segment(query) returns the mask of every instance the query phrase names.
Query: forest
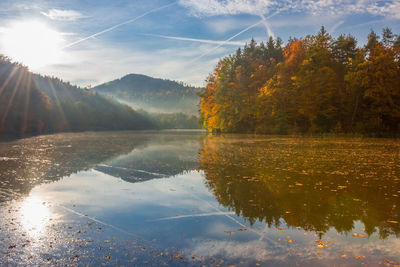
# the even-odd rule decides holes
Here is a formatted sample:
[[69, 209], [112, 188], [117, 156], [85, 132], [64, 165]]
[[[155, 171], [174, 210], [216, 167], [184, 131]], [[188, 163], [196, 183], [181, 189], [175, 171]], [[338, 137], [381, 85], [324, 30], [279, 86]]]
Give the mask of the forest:
[[388, 28], [383, 29], [381, 36], [371, 30], [364, 46], [358, 46], [356, 38], [350, 35], [344, 35], [334, 38], [323, 28], [315, 35], [309, 35], [304, 38], [290, 38], [286, 45], [278, 38], [271, 38], [265, 43], [258, 44], [253, 40], [235, 53], [220, 60], [213, 72], [207, 79], [205, 91], [201, 94], [200, 113], [202, 125], [210, 131], [217, 132], [257, 133], [276, 134], [355, 133], [379, 136], [398, 135], [400, 130], [400, 36], [395, 34]]
[[28, 68], [20, 64], [11, 62], [6, 56], [0, 56], [0, 138], [7, 138], [22, 137], [53, 132], [107, 130], [127, 130], [156, 129], [155, 125], [149, 119], [135, 111], [130, 107], [96, 93], [72, 85], [57, 78], [39, 75], [31, 73]]

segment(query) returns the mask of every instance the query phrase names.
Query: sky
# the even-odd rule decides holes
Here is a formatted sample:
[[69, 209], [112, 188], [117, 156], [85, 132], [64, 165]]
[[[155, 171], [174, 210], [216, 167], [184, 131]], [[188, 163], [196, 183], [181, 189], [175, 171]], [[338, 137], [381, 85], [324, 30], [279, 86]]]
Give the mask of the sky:
[[179, 0], [20, 0], [0, 0], [0, 53], [28, 66], [32, 72], [54, 76], [80, 86], [94, 86], [133, 73], [143, 74], [155, 77], [175, 80], [197, 86], [204, 86], [206, 78], [213, 70], [219, 59], [234, 52], [239, 47], [254, 38], [257, 42], [266, 41], [270, 36], [282, 38], [285, 43], [290, 37], [303, 37], [309, 34], [316, 34], [323, 25], [333, 37], [350, 33], [358, 39], [359, 45], [364, 45], [371, 29], [378, 33], [385, 27], [390, 27], [394, 33], [400, 34], [400, 0], [373, 1], [368, 0]]

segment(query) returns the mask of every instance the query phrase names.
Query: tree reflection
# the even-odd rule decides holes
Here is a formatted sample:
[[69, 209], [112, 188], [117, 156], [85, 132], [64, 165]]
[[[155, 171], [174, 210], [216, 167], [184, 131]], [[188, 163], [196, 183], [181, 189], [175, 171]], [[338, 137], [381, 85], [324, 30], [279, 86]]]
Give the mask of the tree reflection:
[[135, 182], [174, 175], [198, 168], [199, 134], [166, 132], [162, 133], [130, 132], [89, 132], [87, 133], [73, 133], [42, 136], [24, 139], [0, 144], [0, 203], [21, 196], [27, 195], [33, 187], [41, 183], [52, 182], [75, 173], [93, 168], [129, 182]]
[[332, 227], [342, 233], [348, 233], [353, 229], [356, 221], [361, 221], [365, 226], [365, 232], [369, 235], [377, 231], [381, 239], [391, 234], [399, 235], [400, 231], [399, 217], [400, 213], [400, 167], [399, 158], [400, 144], [394, 140], [363, 139], [303, 138], [243, 138], [222, 136], [206, 138], [200, 156], [201, 167], [204, 171], [208, 187], [212, 190], [219, 203], [230, 208], [253, 224], [257, 221], [264, 221], [270, 226], [279, 226], [283, 219], [289, 227], [300, 227], [308, 231], [314, 231], [322, 235]]

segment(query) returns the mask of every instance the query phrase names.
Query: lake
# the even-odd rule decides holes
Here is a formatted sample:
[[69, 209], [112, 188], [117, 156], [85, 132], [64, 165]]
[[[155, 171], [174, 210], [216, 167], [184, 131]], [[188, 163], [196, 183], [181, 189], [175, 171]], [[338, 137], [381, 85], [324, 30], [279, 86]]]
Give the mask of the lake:
[[122, 266], [185, 266], [189, 265], [230, 266], [361, 266], [393, 266], [400, 264], [400, 140], [386, 139], [233, 135], [210, 136], [202, 132], [161, 131], [157, 132], [116, 132], [56, 134], [0, 143], [0, 265], [67, 266], [105, 265]]

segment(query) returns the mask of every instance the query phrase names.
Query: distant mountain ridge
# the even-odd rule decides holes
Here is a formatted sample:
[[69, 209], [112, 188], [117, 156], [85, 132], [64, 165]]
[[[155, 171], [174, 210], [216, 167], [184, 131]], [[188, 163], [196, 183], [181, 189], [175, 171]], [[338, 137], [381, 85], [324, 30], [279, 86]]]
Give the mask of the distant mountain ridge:
[[94, 87], [90, 90], [111, 96], [116, 98], [120, 101], [129, 105], [136, 109], [143, 109], [150, 112], [178, 113], [180, 112], [193, 115], [198, 113], [199, 98], [198, 93], [202, 91], [202, 88], [189, 86], [178, 82], [165, 79], [155, 78], [140, 74], [129, 74], [121, 78]]

